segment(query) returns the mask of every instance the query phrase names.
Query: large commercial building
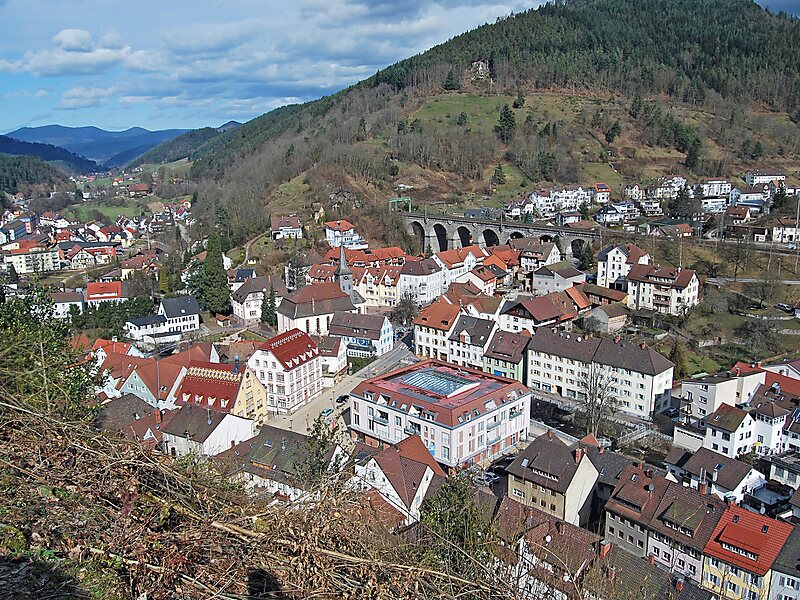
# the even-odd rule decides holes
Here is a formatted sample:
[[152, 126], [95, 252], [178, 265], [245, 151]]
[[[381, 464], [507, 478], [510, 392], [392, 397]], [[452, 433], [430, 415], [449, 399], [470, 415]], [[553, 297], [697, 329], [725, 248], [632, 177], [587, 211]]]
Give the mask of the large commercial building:
[[475, 370], [433, 360], [426, 360], [362, 382], [350, 393], [352, 437], [369, 444], [396, 443], [412, 435], [419, 435], [436, 460], [448, 468], [490, 460], [525, 437], [528, 429], [530, 406], [530, 393], [522, 383]]

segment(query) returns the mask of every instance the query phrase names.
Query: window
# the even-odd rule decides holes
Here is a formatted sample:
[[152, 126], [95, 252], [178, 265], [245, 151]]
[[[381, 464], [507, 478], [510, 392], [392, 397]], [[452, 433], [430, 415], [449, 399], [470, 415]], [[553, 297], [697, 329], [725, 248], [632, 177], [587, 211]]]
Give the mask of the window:
[[517, 488], [513, 488], [512, 492], [514, 496], [521, 498], [522, 498], [526, 497], [523, 491]]
[[395, 416], [395, 425], [399, 426], [402, 425], [402, 418], [399, 416]]
[[731, 581], [729, 581], [726, 586], [728, 591], [732, 592], [733, 594], [737, 594], [739, 591], [739, 585]]

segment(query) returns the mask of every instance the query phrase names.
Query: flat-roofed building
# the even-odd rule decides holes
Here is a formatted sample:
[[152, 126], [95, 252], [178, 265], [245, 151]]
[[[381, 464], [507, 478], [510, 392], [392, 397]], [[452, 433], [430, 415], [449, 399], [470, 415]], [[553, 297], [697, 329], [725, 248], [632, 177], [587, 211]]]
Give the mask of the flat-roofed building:
[[444, 466], [455, 467], [492, 459], [527, 436], [530, 406], [530, 393], [522, 383], [475, 370], [435, 360], [427, 360], [385, 374], [360, 383], [350, 394], [351, 420], [351, 437], [376, 446], [382, 443], [396, 443], [411, 435], [419, 435], [436, 460]]

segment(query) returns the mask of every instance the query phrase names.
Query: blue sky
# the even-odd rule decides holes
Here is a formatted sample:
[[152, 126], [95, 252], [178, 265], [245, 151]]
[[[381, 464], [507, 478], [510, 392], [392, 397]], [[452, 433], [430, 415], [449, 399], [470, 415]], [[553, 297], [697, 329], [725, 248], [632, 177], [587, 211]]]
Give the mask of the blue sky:
[[[231, 119], [245, 121], [283, 104], [308, 100], [333, 92], [372, 74], [378, 69], [495, 18], [543, 3], [535, 0], [195, 0], [191, 1], [147, 0], [0, 0], [0, 133], [21, 127], [57, 123], [71, 126], [94, 125], [109, 129], [143, 126], [151, 129], [219, 125]], [[800, 12], [800, 0], [763, 0], [774, 8]]]

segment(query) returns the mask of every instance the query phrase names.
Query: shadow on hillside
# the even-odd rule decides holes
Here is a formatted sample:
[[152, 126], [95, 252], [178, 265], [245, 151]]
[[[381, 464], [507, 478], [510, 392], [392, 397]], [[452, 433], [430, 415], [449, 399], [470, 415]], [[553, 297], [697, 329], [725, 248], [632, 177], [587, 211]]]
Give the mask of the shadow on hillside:
[[253, 569], [248, 576], [248, 598], [255, 600], [290, 600], [290, 596], [283, 591], [283, 587], [276, 575], [269, 571], [264, 569]]
[[89, 593], [81, 587], [78, 581], [63, 573], [53, 565], [46, 562], [35, 561], [28, 558], [18, 559], [2, 556], [0, 560], [0, 598], [6, 598], [18, 600], [38, 600], [44, 598], [56, 600], [77, 599], [90, 599]]

